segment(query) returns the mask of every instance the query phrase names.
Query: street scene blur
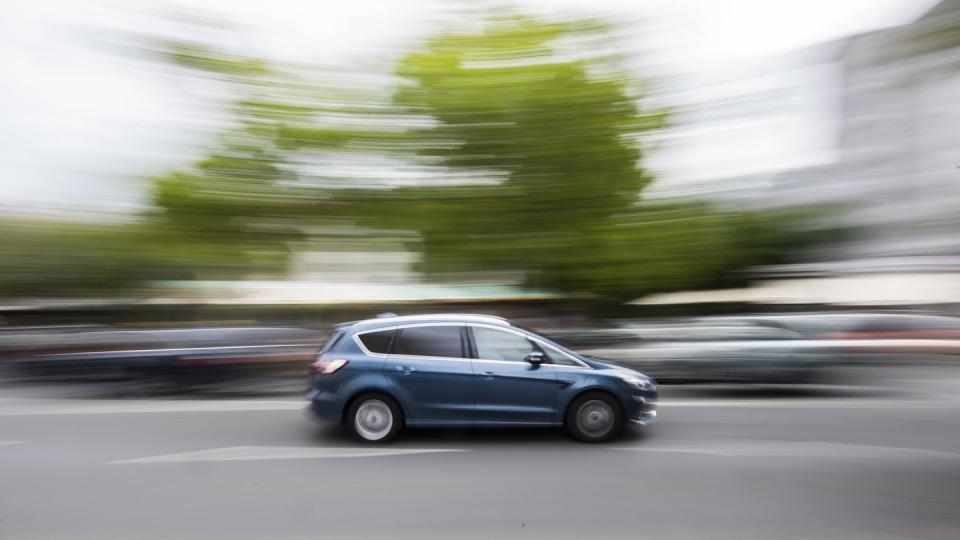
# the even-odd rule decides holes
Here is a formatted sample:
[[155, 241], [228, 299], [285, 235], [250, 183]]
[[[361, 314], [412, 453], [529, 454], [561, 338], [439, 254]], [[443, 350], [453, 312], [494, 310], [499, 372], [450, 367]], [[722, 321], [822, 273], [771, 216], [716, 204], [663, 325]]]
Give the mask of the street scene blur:
[[[0, 19], [0, 303], [0, 538], [524, 538], [953, 539], [960, 537], [960, 128], [960, 0], [765, 1], [602, 0], [272, 2], [151, 0], [13, 1]], [[658, 421], [603, 444], [580, 444], [551, 429], [412, 429], [397, 443], [364, 447], [335, 426], [319, 426], [303, 414], [310, 367], [339, 324], [384, 315], [457, 314], [501, 316], [583, 356], [639, 370], [659, 383]]]

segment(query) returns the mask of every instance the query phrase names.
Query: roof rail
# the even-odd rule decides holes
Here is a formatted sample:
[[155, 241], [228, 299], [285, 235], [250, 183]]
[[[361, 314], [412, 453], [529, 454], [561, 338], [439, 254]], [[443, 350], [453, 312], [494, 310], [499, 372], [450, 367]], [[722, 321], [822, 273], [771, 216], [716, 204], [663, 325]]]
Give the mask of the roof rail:
[[439, 313], [437, 314], [405, 315], [406, 316], [379, 316], [376, 318], [357, 321], [351, 323], [356, 325], [388, 322], [398, 322], [444, 320], [458, 320], [476, 322], [483, 322], [506, 326], [510, 324], [509, 320], [502, 317], [491, 315], [466, 314], [446, 313]]

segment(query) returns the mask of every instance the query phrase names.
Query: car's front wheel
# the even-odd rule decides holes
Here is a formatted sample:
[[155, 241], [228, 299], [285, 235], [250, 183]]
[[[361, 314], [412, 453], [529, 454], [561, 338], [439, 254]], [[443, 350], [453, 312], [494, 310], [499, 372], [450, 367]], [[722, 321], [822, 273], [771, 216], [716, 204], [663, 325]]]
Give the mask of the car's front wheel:
[[619, 434], [623, 427], [623, 414], [619, 403], [610, 395], [600, 392], [588, 392], [578, 397], [571, 403], [566, 416], [566, 427], [571, 436], [581, 441], [594, 443], [607, 441]]
[[347, 426], [356, 437], [367, 442], [386, 442], [396, 438], [403, 426], [403, 414], [397, 402], [385, 394], [371, 393], [362, 395], [353, 401], [347, 416]]

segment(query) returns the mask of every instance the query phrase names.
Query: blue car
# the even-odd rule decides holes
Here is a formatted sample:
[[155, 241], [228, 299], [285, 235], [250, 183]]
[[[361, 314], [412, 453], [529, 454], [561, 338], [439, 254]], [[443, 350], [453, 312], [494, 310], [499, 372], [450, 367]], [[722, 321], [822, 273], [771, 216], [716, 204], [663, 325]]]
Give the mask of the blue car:
[[603, 442], [616, 436], [627, 422], [644, 426], [656, 418], [657, 387], [653, 380], [639, 372], [577, 354], [552, 341], [497, 316], [445, 315], [390, 316], [339, 325], [313, 364], [307, 396], [311, 410], [318, 418], [344, 425], [363, 441], [384, 442], [395, 438], [404, 427], [447, 427], [564, 426], [574, 438], [587, 442]]

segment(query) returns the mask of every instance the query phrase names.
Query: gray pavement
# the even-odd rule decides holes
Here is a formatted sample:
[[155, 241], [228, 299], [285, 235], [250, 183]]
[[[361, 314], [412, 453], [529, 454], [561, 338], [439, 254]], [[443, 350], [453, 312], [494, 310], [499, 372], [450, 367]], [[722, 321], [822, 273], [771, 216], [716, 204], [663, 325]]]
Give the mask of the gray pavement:
[[23, 391], [0, 393], [0, 539], [273, 538], [506, 538], [955, 539], [960, 537], [960, 398], [945, 385], [938, 393], [904, 392], [887, 395], [773, 395], [665, 389], [659, 424], [604, 446], [575, 443], [556, 430], [409, 431], [397, 444], [374, 448], [354, 442], [336, 429], [317, 425], [304, 418], [299, 400], [286, 396], [265, 396], [249, 399], [67, 399]]

